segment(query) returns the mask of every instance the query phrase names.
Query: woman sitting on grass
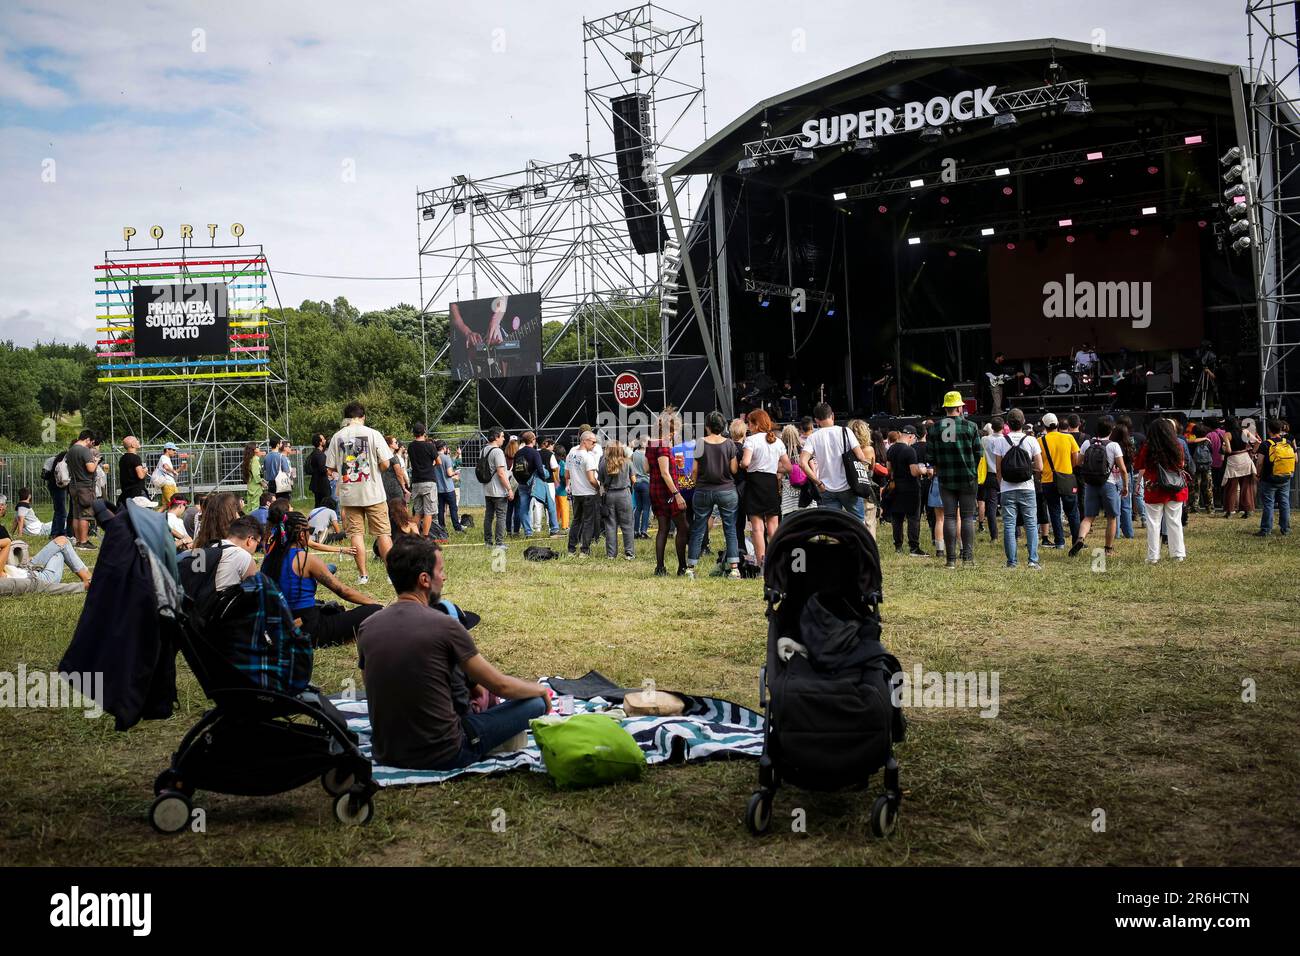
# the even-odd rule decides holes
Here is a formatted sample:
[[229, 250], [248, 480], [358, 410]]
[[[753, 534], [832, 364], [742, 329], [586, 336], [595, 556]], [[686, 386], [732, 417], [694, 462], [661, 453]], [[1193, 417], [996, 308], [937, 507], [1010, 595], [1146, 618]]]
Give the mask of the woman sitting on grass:
[[[419, 523], [410, 513], [405, 500], [401, 497], [389, 497], [387, 504], [391, 533], [394, 540], [401, 535], [421, 535]], [[383, 560], [378, 551], [378, 541], [372, 547], [372, 552], [378, 560]]]
[[[308, 552], [311, 530], [306, 518], [301, 512], [285, 511], [270, 532], [267, 553], [261, 571], [278, 585], [302, 630], [310, 636], [316, 647], [340, 644], [355, 640], [357, 629], [364, 620], [382, 607], [380, 602], [340, 581], [325, 563]], [[326, 611], [315, 601], [318, 583], [344, 600], [360, 605], [345, 611]]]

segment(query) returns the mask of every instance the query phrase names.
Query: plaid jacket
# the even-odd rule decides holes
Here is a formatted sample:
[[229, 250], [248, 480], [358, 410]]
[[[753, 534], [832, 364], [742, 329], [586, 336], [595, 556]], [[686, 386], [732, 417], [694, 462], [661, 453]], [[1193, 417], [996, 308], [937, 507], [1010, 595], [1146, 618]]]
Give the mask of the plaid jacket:
[[982, 453], [979, 430], [974, 423], [963, 417], [945, 417], [937, 422], [927, 435], [927, 445], [930, 459], [936, 470], [941, 488], [952, 491], [959, 491], [973, 485], [977, 480], [979, 463]]

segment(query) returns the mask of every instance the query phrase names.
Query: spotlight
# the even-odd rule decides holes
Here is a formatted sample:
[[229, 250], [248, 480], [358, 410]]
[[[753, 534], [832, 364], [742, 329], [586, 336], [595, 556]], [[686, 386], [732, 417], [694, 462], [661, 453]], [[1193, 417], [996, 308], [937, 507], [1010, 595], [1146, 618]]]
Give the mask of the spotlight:
[[796, 165], [807, 165], [816, 161], [816, 155], [811, 149], [800, 149], [793, 151], [792, 160]]
[[1104, 155], [1103, 151], [1093, 151], [1086, 153], [1085, 159], [1089, 161], [1097, 161], [1103, 159]]
[[1238, 203], [1234, 202], [1228, 209], [1228, 215], [1230, 219], [1237, 220], [1243, 218], [1248, 215], [1248, 206], [1244, 203]]
[[1242, 158], [1243, 152], [1240, 146], [1234, 146], [1227, 151], [1220, 159], [1221, 166], [1229, 166], [1235, 164]]
[[847, 193], [842, 191], [833, 194], [833, 199], [836, 201], [842, 201], [847, 199]]
[[836, 309], [832, 308], [828, 308], [825, 313], [827, 317], [834, 317]]
[[931, 126], [927, 125], [921, 132], [919, 136], [920, 141], [924, 143], [933, 143], [941, 141], [944, 136], [942, 128], [937, 126]]
[[947, 253], [948, 257], [952, 258], [957, 256], [957, 251], [949, 249]]
[[1011, 171], [1009, 167], [1000, 167], [996, 168], [994, 172], [996, 176], [1007, 176], [1011, 175]]
[[1075, 93], [1070, 96], [1064, 109], [1065, 115], [1085, 115], [1094, 111], [1088, 99], [1080, 93]]
[[912, 246], [919, 245], [921, 241], [919, 237], [912, 236], [907, 239], [908, 244]]
[[458, 200], [454, 202], [452, 207], [454, 214], [461, 214], [465, 212], [467, 207], [465, 202], [461, 200]]
[[1013, 242], [1007, 242], [1005, 248], [1009, 251], [1015, 251], [1017, 245]]
[[747, 175], [757, 169], [759, 164], [756, 158], [746, 156], [739, 161], [737, 167], [737, 173], [741, 175]]
[[487, 210], [489, 206], [488, 199], [481, 197], [473, 199], [473, 203], [475, 211], [481, 213]]
[[1229, 229], [1229, 234], [1235, 237], [1248, 234], [1250, 230], [1250, 224], [1248, 220], [1243, 219], [1232, 223]]
[[468, 181], [466, 176], [462, 175], [457, 175], [453, 177], [453, 183], [456, 185], [466, 185]]
[[993, 122], [994, 129], [1009, 129], [1017, 125], [1018, 121], [1015, 115], [1009, 112], [1003, 112], [996, 115]]
[[534, 188], [533, 195], [535, 199], [541, 199], [547, 197], [547, 190], [545, 186], [538, 185]]
[[1129, 235], [1132, 237], [1136, 237], [1140, 234], [1140, 230], [1134, 226], [1129, 229]]
[[1068, 244], [1073, 244], [1076, 240], [1072, 234], [1065, 237]]
[[1231, 202], [1240, 197], [1244, 198], [1246, 195], [1246, 187], [1239, 183], [1226, 190], [1223, 194], [1225, 201]]
[[1208, 221], [1203, 219], [1197, 221], [1198, 228], [1203, 229], [1208, 226]]
[[515, 189], [510, 191], [507, 195], [507, 201], [510, 206], [518, 206], [522, 204], [522, 196], [519, 190]]
[[923, 177], [918, 179], [909, 180], [909, 184], [911, 188], [920, 188], [924, 186], [924, 181]]
[[583, 158], [581, 154], [572, 151], [569, 155], [570, 160], [575, 161], [579, 161]]
[[1252, 244], [1252, 241], [1249, 236], [1242, 236], [1233, 243], [1231, 247], [1234, 252], [1243, 252], [1250, 248]]
[[588, 176], [584, 174], [577, 175], [572, 180], [575, 190], [580, 191], [586, 191], [589, 187], [589, 180]]
[[1157, 207], [1154, 206], [1142, 207], [1141, 214], [1144, 216], [1155, 215], [1157, 212]]
[[425, 206], [422, 211], [422, 218], [425, 220], [432, 220], [435, 214], [432, 206]]
[[1241, 178], [1243, 171], [1243, 167], [1240, 163], [1230, 167], [1223, 175], [1223, 181], [1230, 184], [1236, 182]]
[[1058, 221], [1058, 226], [1062, 228], [1067, 228], [1073, 225], [1072, 220], [1073, 219], [1067, 218]]
[[875, 151], [876, 145], [873, 138], [859, 138], [853, 143], [852, 152], [862, 155], [870, 155]]
[[770, 300], [766, 294], [759, 294], [759, 303], [760, 307], [767, 308], [770, 306]]
[[982, 237], [986, 237], [994, 235], [995, 231], [994, 227], [985, 227], [981, 229], [980, 233]]

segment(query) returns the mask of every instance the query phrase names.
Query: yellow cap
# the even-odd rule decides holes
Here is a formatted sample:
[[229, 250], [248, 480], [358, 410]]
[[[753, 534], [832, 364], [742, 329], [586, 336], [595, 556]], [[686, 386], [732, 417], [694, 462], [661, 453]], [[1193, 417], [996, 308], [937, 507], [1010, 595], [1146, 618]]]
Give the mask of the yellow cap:
[[944, 395], [943, 408], [950, 408], [964, 406], [964, 402], [960, 391], [949, 391]]

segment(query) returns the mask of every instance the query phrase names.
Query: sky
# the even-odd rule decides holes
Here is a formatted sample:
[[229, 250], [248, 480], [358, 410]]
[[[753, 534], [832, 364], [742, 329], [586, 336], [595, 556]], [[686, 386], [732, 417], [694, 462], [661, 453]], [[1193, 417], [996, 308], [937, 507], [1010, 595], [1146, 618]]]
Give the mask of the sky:
[[[288, 276], [285, 272], [405, 278], [418, 273], [416, 189], [445, 186], [456, 173], [487, 176], [585, 151], [582, 21], [627, 8], [617, 0], [600, 7], [591, 1], [369, 2], [98, 0], [34, 4], [0, 1], [0, 341], [93, 341], [93, 268], [132, 225], [141, 239], [155, 223], [173, 240], [184, 222], [206, 237], [205, 223], [244, 224], [246, 241], [265, 245], [283, 305], [343, 295], [364, 310], [420, 300], [416, 281], [358, 281]], [[1101, 29], [1108, 45], [1242, 64], [1247, 60], [1245, 5], [1237, 0], [913, 0], [885, 3], [878, 0], [667, 0], [669, 10], [703, 19], [708, 129], [715, 133], [755, 102], [892, 50], [1053, 37], [1091, 42]]]

